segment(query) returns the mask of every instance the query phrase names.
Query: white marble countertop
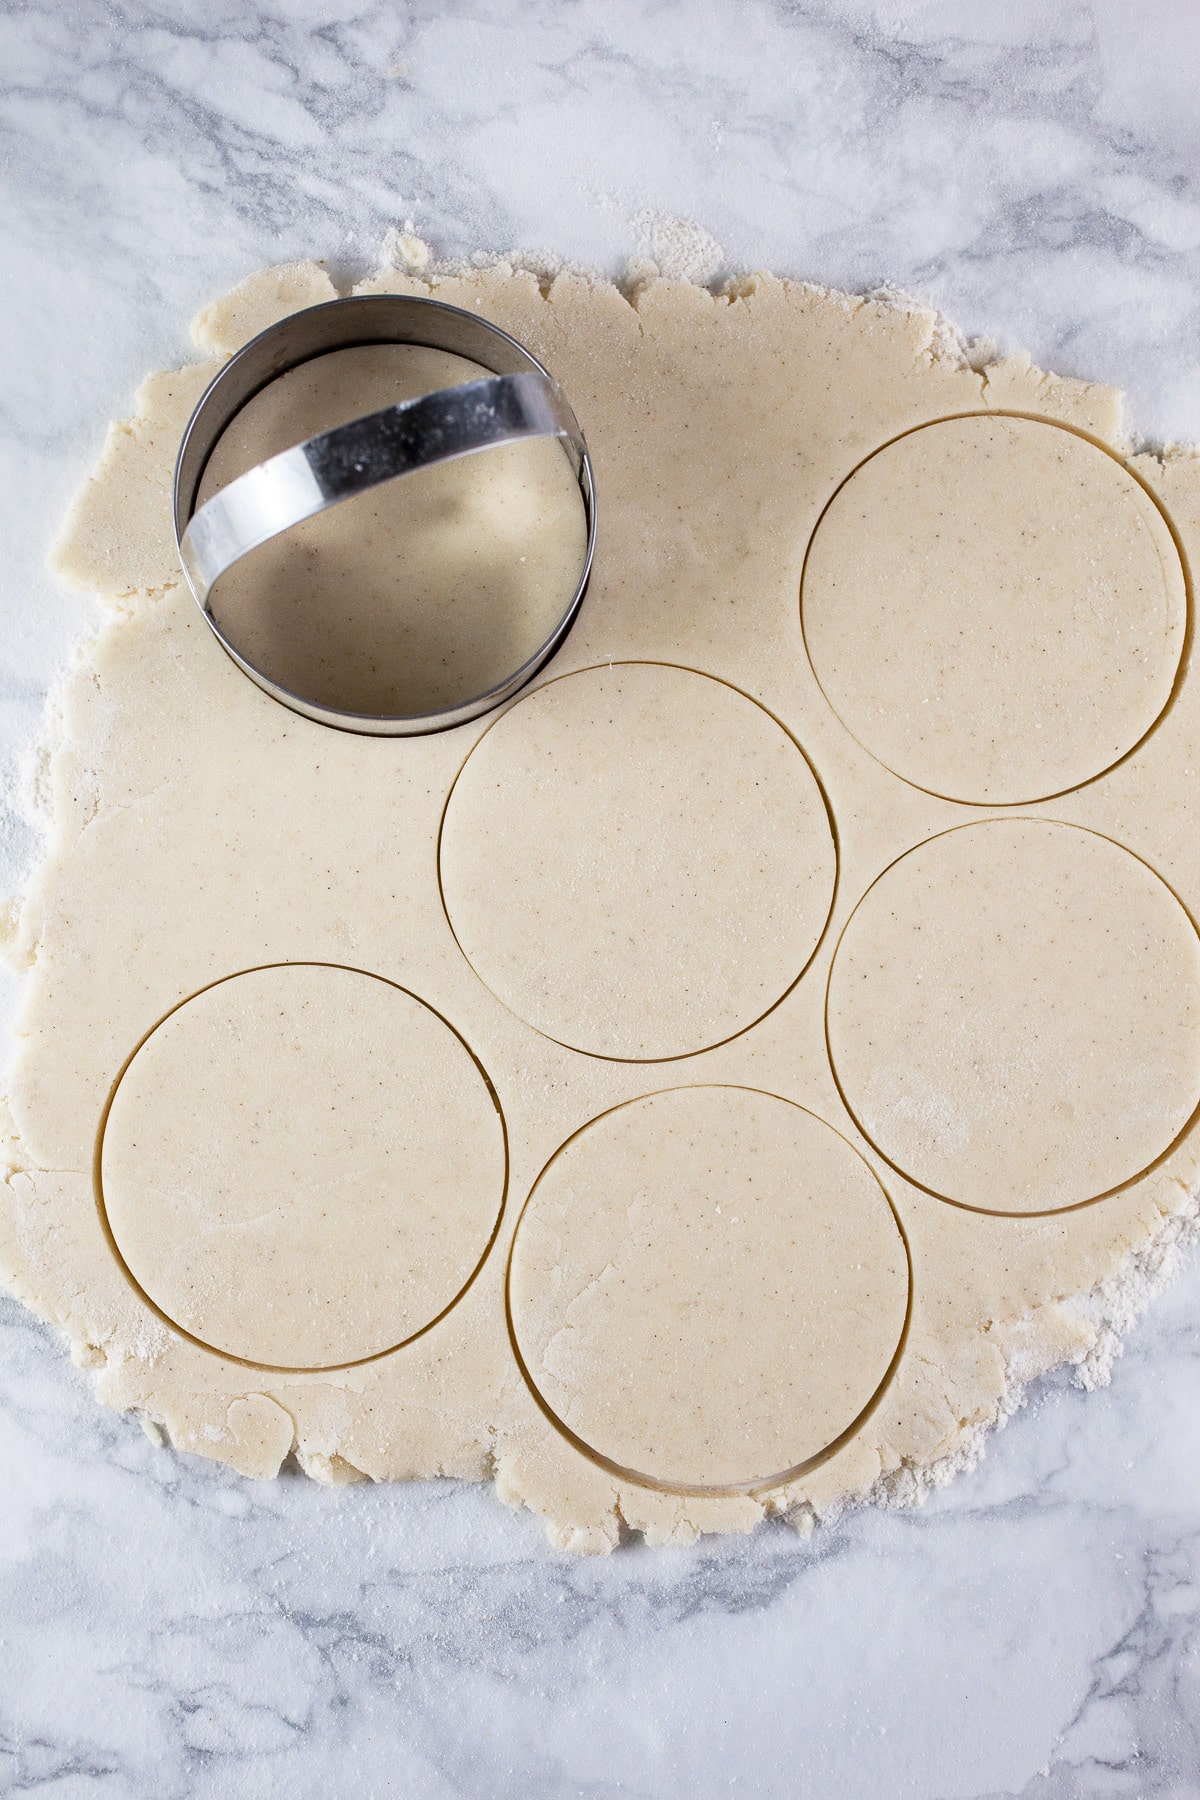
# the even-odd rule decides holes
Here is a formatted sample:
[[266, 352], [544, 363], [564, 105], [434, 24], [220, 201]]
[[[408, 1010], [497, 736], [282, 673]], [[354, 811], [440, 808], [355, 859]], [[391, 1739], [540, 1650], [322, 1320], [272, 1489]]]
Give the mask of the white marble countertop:
[[[633, 1547], [593, 1564], [552, 1553], [533, 1517], [509, 1514], [489, 1491], [441, 1484], [329, 1491], [292, 1476], [264, 1486], [150, 1446], [134, 1422], [102, 1411], [52, 1332], [0, 1297], [0, 1792], [105, 1800], [329, 1794], [506, 1800], [755, 1794], [833, 1800], [1193, 1800], [1200, 1792], [1200, 1267], [1193, 1259], [1133, 1333], [1109, 1387], [1088, 1395], [1052, 1378], [989, 1448], [985, 1462], [917, 1513], [859, 1514], [803, 1543], [785, 1526], [672, 1552]], [[65, 501], [144, 372], [186, 357], [185, 322], [194, 308], [257, 265], [312, 254], [351, 278], [374, 264], [386, 229], [409, 220], [444, 253], [536, 246], [613, 273], [652, 246], [663, 213], [702, 221], [731, 270], [757, 265], [857, 290], [890, 281], [1054, 369], [1122, 383], [1138, 433], [1200, 441], [1200, 12], [1186, 0], [887, 0], [423, 0], [405, 7], [376, 0], [71, 0], [15, 0], [0, 9], [5, 352], [0, 370], [0, 755], [6, 787], [87, 610], [42, 570]], [[28, 828], [9, 810], [0, 823], [0, 872], [11, 889], [32, 848]]]

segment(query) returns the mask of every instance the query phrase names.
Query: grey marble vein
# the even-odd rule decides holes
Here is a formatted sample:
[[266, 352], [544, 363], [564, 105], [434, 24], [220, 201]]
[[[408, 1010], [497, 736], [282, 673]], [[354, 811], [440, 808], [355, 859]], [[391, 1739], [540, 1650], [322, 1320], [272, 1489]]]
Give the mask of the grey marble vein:
[[[549, 1552], [536, 1522], [455, 1483], [328, 1492], [293, 1474], [264, 1487], [150, 1445], [133, 1422], [101, 1411], [52, 1332], [0, 1298], [0, 1793], [94, 1800], [331, 1795], [547, 1800], [765, 1795], [811, 1800], [1197, 1800], [1200, 1781], [1200, 1271], [1193, 1262], [1136, 1331], [1108, 1389], [1085, 1396], [1063, 1376], [1044, 1382], [977, 1469], [918, 1512], [861, 1514], [804, 1542], [788, 1529], [584, 1564]], [[697, 218], [714, 236], [712, 272], [762, 265], [855, 290], [889, 281], [943, 307], [967, 332], [1027, 346], [1047, 366], [1122, 383], [1137, 431], [1200, 442], [1200, 13], [1182, 0], [825, 2], [714, 0], [274, 0], [274, 4], [0, 0], [0, 203], [5, 357], [0, 372], [0, 775], [7, 790], [36, 733], [44, 692], [92, 613], [45, 574], [42, 559], [68, 496], [143, 373], [186, 355], [185, 318], [222, 287], [267, 261], [314, 253], [349, 278], [373, 266], [387, 230], [409, 219], [446, 254], [522, 245], [614, 272], [661, 241], [663, 214]], [[34, 849], [31, 828], [11, 804], [0, 818], [0, 869], [11, 892]]]

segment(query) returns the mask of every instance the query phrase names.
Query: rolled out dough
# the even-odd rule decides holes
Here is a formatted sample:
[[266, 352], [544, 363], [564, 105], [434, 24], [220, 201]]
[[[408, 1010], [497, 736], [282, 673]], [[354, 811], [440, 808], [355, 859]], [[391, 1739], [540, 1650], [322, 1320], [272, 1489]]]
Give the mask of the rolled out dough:
[[651, 1095], [614, 1109], [570, 1140], [537, 1179], [515, 1234], [508, 1290], [513, 1340], [531, 1385], [558, 1422], [617, 1471], [672, 1488], [744, 1488], [773, 1484], [824, 1453], [857, 1425], [879, 1394], [901, 1345], [911, 1292], [904, 1241], [878, 1179], [846, 1141], [813, 1115], [778, 1097], [730, 1086], [691, 1086]]
[[130, 1274], [165, 1318], [211, 1348], [266, 1366], [318, 1368], [376, 1357], [424, 1330], [458, 1298], [489, 1246], [504, 1199], [506, 1160], [501, 1121], [487, 1083], [463, 1043], [435, 1013], [394, 985], [346, 968], [293, 964], [248, 971], [206, 989], [169, 1015], [139, 1047], [117, 1085], [99, 1149], [97, 1185], [109, 1230]]
[[[967, 802], [1002, 804], [1037, 800], [1091, 779], [1116, 762], [1151, 728], [1170, 698], [1183, 647], [1188, 610], [1184, 571], [1163, 515], [1146, 489], [1112, 453], [1080, 436], [1030, 418], [978, 416], [940, 421], [906, 434], [868, 458], [835, 494], [810, 546], [803, 584], [804, 631], [817, 676], [835, 709], [868, 750], [907, 781]], [[937, 495], [935, 503], [913, 508], [912, 494]]]
[[949, 1201], [1002, 1213], [1048, 1212], [1087, 1203], [1137, 1178], [1173, 1145], [1200, 1103], [1200, 938], [1177, 898], [1149, 867], [1106, 838], [1059, 822], [1017, 817], [963, 826], [917, 846], [881, 875], [854, 912], [834, 958], [827, 1010], [828, 1047], [843, 1096], [870, 1141], [904, 1173]]
[[494, 724], [469, 756], [449, 799], [440, 844], [441, 881], [450, 922], [471, 965], [513, 1011], [544, 1034], [591, 1054], [646, 1062], [701, 1051], [749, 1027], [784, 994], [808, 964], [829, 915], [836, 877], [836, 853], [825, 801], [803, 753], [771, 715], [719, 681], [661, 663], [619, 663], [549, 682]]
[[[11, 947], [29, 969], [12, 1069], [0, 1273], [66, 1331], [109, 1404], [139, 1411], [181, 1446], [267, 1477], [291, 1451], [320, 1479], [487, 1476], [573, 1550], [607, 1550], [631, 1527], [656, 1542], [749, 1527], [769, 1510], [809, 1523], [856, 1499], [913, 1494], [967, 1460], [1028, 1378], [1058, 1361], [1098, 1357], [1135, 1280], [1194, 1219], [1200, 1062], [1200, 691], [1192, 664], [1187, 566], [1200, 544], [1200, 465], [1193, 453], [1133, 454], [1112, 391], [1044, 375], [1018, 357], [978, 371], [932, 314], [756, 276], [716, 296], [682, 282], [644, 281], [634, 296], [572, 274], [549, 284], [506, 264], [422, 280], [386, 271], [365, 288], [433, 294], [492, 319], [528, 344], [564, 383], [594, 452], [601, 512], [596, 571], [579, 622], [549, 669], [500, 715], [436, 736], [390, 742], [329, 731], [277, 707], [226, 659], [179, 582], [170, 524], [171, 463], [188, 413], [222, 358], [273, 318], [334, 293], [313, 264], [255, 276], [195, 323], [205, 363], [148, 381], [73, 507], [55, 556], [61, 571], [108, 602], [107, 619], [57, 693], [42, 773], [49, 836]], [[318, 550], [294, 537], [225, 591], [230, 620], [370, 706], [387, 700], [371, 658], [332, 650], [329, 630], [361, 619], [408, 653], [417, 684], [472, 682], [560, 602], [582, 544], [560, 468], [490, 455], [445, 470], [440, 500], [402, 484]], [[298, 379], [229, 434], [227, 472], [309, 422], [318, 394]], [[341, 366], [339, 411], [446, 371], [387, 369], [355, 353]], [[423, 519], [417, 583], [396, 584], [393, 507]], [[433, 601], [477, 579], [473, 632]]]

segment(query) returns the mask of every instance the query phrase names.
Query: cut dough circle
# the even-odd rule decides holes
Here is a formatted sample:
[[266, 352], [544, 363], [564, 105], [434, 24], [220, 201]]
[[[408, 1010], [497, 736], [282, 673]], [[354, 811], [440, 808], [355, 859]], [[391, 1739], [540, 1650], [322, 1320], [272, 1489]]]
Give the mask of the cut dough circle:
[[446, 808], [440, 850], [443, 896], [458, 942], [477, 973], [513, 1012], [550, 1038], [587, 1053], [622, 1060], [655, 1060], [692, 1054], [732, 1037], [762, 1017], [797, 980], [812, 956], [829, 915], [836, 877], [836, 852], [826, 803], [812, 768], [791, 737], [764, 709], [725, 683], [692, 670], [655, 663], [617, 663], [556, 679], [522, 700], [488, 730], [464, 765]]
[[850, 1430], [883, 1390], [902, 1342], [911, 1297], [907, 1248], [887, 1197], [865, 1160], [831, 1127], [790, 1101], [746, 1088], [697, 1086], [656, 1093], [603, 1114], [566, 1143], [539, 1177], [518, 1223], [509, 1270], [510, 1322], [523, 1373], [552, 1419], [592, 1455], [636, 1479], [687, 1490], [755, 1488], [818, 1458]]
[[1170, 889], [1146, 864], [1104, 836], [1053, 820], [995, 819], [957, 828], [909, 851], [880, 876], [853, 913], [835, 953], [828, 990], [827, 1025], [831, 1061], [845, 1100], [865, 1135], [899, 1171], [943, 1199], [993, 1213], [1039, 1213], [1077, 1206], [1134, 1179], [1170, 1147], [1200, 1103], [1200, 943], [1193, 923]]
[[[251, 664], [299, 696], [341, 710], [372, 715], [415, 715], [447, 708], [483, 694], [521, 667], [547, 641], [575, 592], [586, 551], [587, 526], [579, 486], [559, 441], [545, 438], [504, 445], [418, 471], [340, 504], [269, 541], [233, 565], [214, 588], [210, 604], [224, 635]], [[289, 370], [251, 398], [226, 429], [209, 459], [199, 493], [200, 502], [267, 457], [357, 417], [492, 373], [471, 360], [423, 346], [374, 344], [335, 351]]]
[[921, 427], [885, 446], [854, 471], [828, 505], [809, 548], [802, 584], [803, 630], [814, 671], [835, 711], [863, 746], [904, 780], [951, 799], [995, 805], [1025, 803], [1065, 791], [1104, 772], [1141, 740], [1168, 704], [1186, 638], [1187, 590], [1180, 558], [1163, 516], [1144, 488], [1115, 457], [1065, 427], [1027, 418], [966, 416]]
[[212, 1349], [267, 1367], [317, 1369], [371, 1358], [409, 1339], [441, 1315], [464, 1290], [492, 1240], [503, 1203], [507, 1165], [504, 1128], [490, 1085], [459, 1036], [424, 1002], [381, 978], [329, 964], [288, 964], [242, 972], [200, 992], [168, 1015], [137, 1049], [117, 1085], [103, 1133], [100, 1164], [103, 1203], [112, 1237], [133, 1279], [166, 1318]]

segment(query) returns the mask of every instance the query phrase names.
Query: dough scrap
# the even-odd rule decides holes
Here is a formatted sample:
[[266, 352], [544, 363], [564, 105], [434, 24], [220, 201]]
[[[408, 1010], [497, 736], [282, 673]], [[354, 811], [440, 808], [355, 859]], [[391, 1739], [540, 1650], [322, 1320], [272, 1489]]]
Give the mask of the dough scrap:
[[[30, 964], [12, 1067], [0, 1275], [68, 1335], [105, 1401], [159, 1423], [175, 1445], [266, 1477], [290, 1451], [321, 1480], [493, 1476], [502, 1498], [540, 1513], [555, 1544], [603, 1552], [629, 1527], [657, 1543], [750, 1528], [768, 1511], [809, 1523], [865, 1497], [910, 1496], [973, 1454], [1026, 1379], [1062, 1360], [1101, 1362], [1142, 1271], [1162, 1260], [1196, 1213], [1194, 937], [1200, 882], [1200, 705], [1179, 584], [1200, 543], [1200, 464], [1192, 453], [1134, 455], [1112, 390], [1045, 375], [1019, 356], [978, 373], [931, 313], [755, 275], [722, 293], [647, 276], [633, 298], [572, 272], [545, 283], [505, 264], [453, 274], [382, 274], [365, 289], [427, 294], [482, 313], [527, 343], [565, 385], [595, 457], [602, 523], [592, 587], [571, 637], [534, 686], [500, 717], [427, 738], [386, 741], [325, 730], [276, 706], [226, 659], [179, 582], [170, 524], [170, 468], [187, 413], [224, 355], [272, 319], [333, 291], [314, 264], [264, 272], [203, 313], [195, 334], [208, 362], [148, 381], [72, 509], [55, 557], [62, 572], [109, 602], [109, 616], [56, 695], [49, 760], [49, 843], [20, 906], [17, 950]], [[707, 762], [680, 749], [687, 722], [664, 704], [670, 780], [718, 780], [723, 758], [756, 780], [738, 719], [773, 721], [796, 887], [781, 931], [779, 867], [756, 884], [759, 828], [734, 837], [746, 866], [693, 864], [695, 915], [672, 942], [668, 884], [639, 890], [637, 920], [675, 959], [643, 1021], [622, 1001], [599, 1049], [555, 1039], [577, 991], [559, 980], [557, 1016], [535, 1012], [535, 928], [507, 992], [486, 937], [489, 867], [509, 906], [532, 903], [487, 816], [488, 759], [510, 737], [521, 756], [572, 756], [588, 727], [538, 734], [564, 694], [621, 694], [625, 664], [683, 670], [677, 690], [732, 697]], [[1096, 538], [1116, 566], [1053, 591], [1084, 638], [1150, 649], [1056, 660], [1054, 689], [1016, 682], [1029, 641], [995, 638], [1000, 752], [963, 750], [963, 661], [933, 691], [948, 779], [876, 734], [891, 621], [874, 590], [844, 590], [851, 552], [877, 572], [897, 546], [870, 516], [846, 544], [847, 507], [895, 446], [983, 416], [1004, 446], [1051, 442], [1074, 468], [1103, 470], [1083, 510], [1141, 522]], [[424, 1260], [421, 1231], [448, 1218], [444, 1204], [404, 1213], [437, 1154], [400, 1179], [341, 1186], [344, 1230], [332, 1235], [294, 1183], [261, 1219], [246, 1108], [270, 1098], [277, 1053], [214, 1070], [215, 998], [250, 994], [267, 965], [292, 965], [281, 985], [347, 981], [408, 999], [429, 1041], [330, 1009], [309, 1051], [309, 1095], [344, 1074], [343, 1138], [384, 1146], [396, 1107], [368, 1104], [381, 1057], [409, 1095], [439, 1089], [439, 1056], [458, 1045], [472, 1124], [428, 1134], [486, 1171], [464, 1179], [462, 1262]], [[1102, 975], [1102, 1005], [1078, 979], [1049, 1022], [1086, 1061], [1072, 1095], [1085, 1104], [1047, 1183], [1003, 1181], [1039, 1209], [987, 1211], [998, 1173], [929, 1127], [928, 1082], [977, 1107], [999, 1045], [1028, 1050], [1036, 1004], [990, 1031], [952, 979], [990, 916], [971, 857], [937, 865], [991, 834], [1011, 834], [1005, 905], [1061, 852], [1072, 905], [1014, 917], [1015, 999], [1062, 976], [1053, 930], [1070, 920], [1072, 969]], [[692, 935], [714, 892], [725, 932], [742, 910], [747, 943], [719, 1007], [680, 1008]], [[584, 907], [547, 885], [545, 956], [569, 964], [619, 929], [620, 884]], [[275, 1327], [262, 1255], [229, 1252], [241, 1230], [273, 1234], [295, 1295], [326, 1279], [336, 1326]], [[735, 1183], [740, 1105], [755, 1117], [755, 1234], [701, 1176]], [[337, 1149], [314, 1103], [293, 1110], [288, 1174]], [[929, 539], [939, 497], [909, 463], [901, 492], [908, 550]], [[1095, 1123], [1113, 1073], [1126, 1082], [1136, 1141], [1125, 1155]], [[176, 1239], [146, 1227], [156, 1178], [190, 1194]], [[864, 1102], [876, 1030], [892, 1064], [911, 1029], [920, 1036], [900, 1077]], [[191, 1128], [252, 1177], [225, 1208]], [[1035, 1156], [1019, 1106], [991, 1136], [1025, 1181]], [[1030, 496], [994, 493], [996, 544], [1019, 542]], [[393, 1351], [384, 1342], [431, 1312], [485, 1249], [478, 1271], [438, 1320]], [[695, 830], [678, 842], [665, 808], [648, 873], [696, 851]], [[625, 1138], [624, 1189], [605, 1185], [604, 1147], [649, 1118], [656, 1130]], [[925, 869], [920, 905], [885, 918], [888, 886]], [[139, 1280], [160, 1293], [155, 1310], [113, 1251], [101, 1200]], [[968, 969], [995, 1004], [1002, 956]], [[507, 1141], [509, 1182], [494, 1241], [498, 1150]], [[692, 1354], [728, 1369], [725, 1385], [693, 1381]], [[809, 778], [828, 802], [833, 837], [801, 795]], [[204, 1118], [191, 1116], [194, 1073], [214, 1078]], [[779, 1119], [812, 1121], [785, 1151], [771, 1135]], [[856, 967], [880, 1004], [859, 1006], [845, 984]], [[407, 1247], [383, 1270], [389, 1215]], [[543, 830], [547, 884], [577, 879], [559, 867]], [[664, 1355], [645, 1342], [675, 1317]], [[1116, 1171], [1116, 1192], [1085, 1202]]]

